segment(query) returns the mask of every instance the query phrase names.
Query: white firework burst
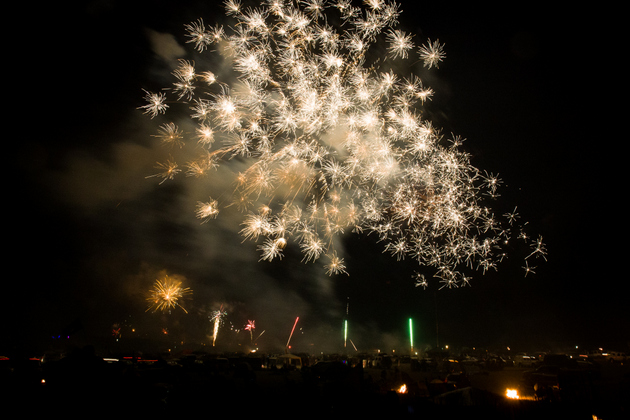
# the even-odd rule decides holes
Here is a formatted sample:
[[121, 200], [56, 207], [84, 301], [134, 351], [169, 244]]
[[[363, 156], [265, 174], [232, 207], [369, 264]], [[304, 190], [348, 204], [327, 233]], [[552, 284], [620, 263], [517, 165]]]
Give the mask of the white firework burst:
[[[198, 203], [197, 214], [204, 222], [217, 216], [223, 205], [244, 211], [241, 236], [258, 243], [262, 262], [282, 258], [286, 247], [298, 247], [307, 263], [325, 256], [329, 263], [323, 267], [329, 275], [348, 273], [343, 259], [338, 255], [337, 238], [349, 232], [371, 232], [397, 260], [411, 259], [426, 267], [432, 267], [442, 287], [457, 287], [469, 284], [470, 277], [463, 274], [461, 266], [487, 272], [507, 255], [500, 245], [507, 244], [518, 218], [515, 212], [506, 214], [507, 226], [484, 204], [486, 199], [499, 197], [500, 178], [472, 166], [459, 137], [446, 140], [424, 115], [423, 106], [435, 93], [416, 75], [399, 76], [400, 60], [424, 61], [425, 71], [435, 68], [446, 58], [443, 43], [427, 40], [417, 49], [412, 36], [398, 27], [401, 7], [392, 0], [366, 0], [363, 8], [353, 6], [350, 0], [264, 0], [257, 8], [244, 6], [237, 0], [223, 2], [230, 24], [209, 27], [200, 19], [184, 27], [189, 41], [198, 53], [220, 54], [232, 64], [232, 72], [218, 74], [185, 59], [173, 73], [172, 101], [191, 111], [189, 124], [198, 125], [193, 135], [196, 141], [184, 143], [184, 134], [172, 123], [163, 126], [162, 141], [177, 145], [187, 160], [194, 151], [202, 150], [197, 159], [188, 163], [188, 174], [214, 181], [209, 170], [237, 158], [243, 165], [235, 178], [235, 188], [230, 198]], [[167, 112], [166, 95], [146, 92], [147, 105], [139, 107], [152, 118]], [[181, 171], [173, 159], [160, 165], [162, 182], [172, 179]], [[531, 245], [530, 257], [545, 257], [546, 251], [541, 239]], [[416, 286], [428, 287], [424, 275], [416, 276]]]

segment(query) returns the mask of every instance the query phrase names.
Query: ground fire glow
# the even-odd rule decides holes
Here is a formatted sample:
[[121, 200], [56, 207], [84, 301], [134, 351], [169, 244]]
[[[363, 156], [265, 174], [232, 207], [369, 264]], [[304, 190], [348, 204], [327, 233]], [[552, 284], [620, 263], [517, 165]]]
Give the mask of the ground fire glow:
[[518, 399], [520, 398], [517, 390], [515, 389], [507, 389], [506, 392], [506, 397], [512, 399]]

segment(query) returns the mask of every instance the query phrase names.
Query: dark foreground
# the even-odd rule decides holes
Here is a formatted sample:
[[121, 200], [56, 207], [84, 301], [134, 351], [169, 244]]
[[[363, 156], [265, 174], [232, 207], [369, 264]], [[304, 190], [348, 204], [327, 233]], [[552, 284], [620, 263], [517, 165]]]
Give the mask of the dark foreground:
[[[174, 363], [161, 360], [122, 360], [109, 363], [91, 354], [79, 354], [46, 364], [34, 360], [15, 360], [2, 368], [2, 399], [5, 413], [17, 408], [17, 416], [32, 415], [62, 415], [66, 417], [115, 415], [135, 416], [237, 416], [279, 415], [288, 416], [328, 416], [343, 417], [449, 419], [454, 418], [517, 419], [608, 419], [627, 418], [629, 388], [627, 366], [606, 366], [596, 378], [577, 389], [568, 389], [560, 396], [536, 399], [525, 391], [519, 401], [504, 397], [505, 387], [520, 386], [523, 369], [507, 368], [497, 371], [472, 371], [462, 383], [444, 382], [444, 372], [420, 371], [404, 364], [384, 368], [365, 368], [360, 364], [352, 367], [342, 362], [327, 362], [304, 367], [300, 370], [264, 369], [256, 362], [241, 360], [219, 363], [215, 360], [188, 359]], [[407, 387], [405, 393], [397, 392], [403, 384]]]

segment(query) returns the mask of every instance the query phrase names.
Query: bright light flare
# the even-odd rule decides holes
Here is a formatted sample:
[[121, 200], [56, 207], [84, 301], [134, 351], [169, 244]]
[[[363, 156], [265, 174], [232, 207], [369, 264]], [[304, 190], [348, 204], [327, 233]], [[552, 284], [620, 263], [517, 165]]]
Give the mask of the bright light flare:
[[506, 397], [510, 399], [520, 399], [520, 397], [517, 389], [509, 389], [509, 387], [506, 391]]

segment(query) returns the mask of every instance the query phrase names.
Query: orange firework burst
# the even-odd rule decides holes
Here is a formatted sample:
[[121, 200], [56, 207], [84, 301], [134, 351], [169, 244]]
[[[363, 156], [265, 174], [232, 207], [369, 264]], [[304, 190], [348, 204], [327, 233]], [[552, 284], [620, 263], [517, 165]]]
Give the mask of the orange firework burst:
[[182, 282], [173, 279], [166, 275], [163, 280], [157, 280], [147, 296], [147, 302], [150, 304], [146, 311], [153, 310], [154, 312], [159, 310], [166, 311], [179, 306], [185, 313], [188, 313], [186, 309], [181, 305], [180, 300], [193, 293], [191, 289], [182, 287]]

